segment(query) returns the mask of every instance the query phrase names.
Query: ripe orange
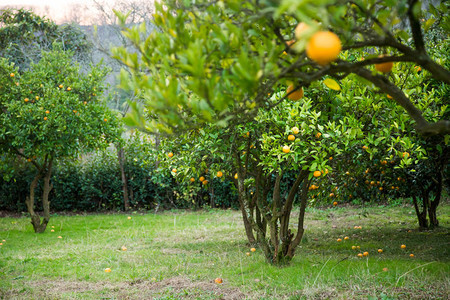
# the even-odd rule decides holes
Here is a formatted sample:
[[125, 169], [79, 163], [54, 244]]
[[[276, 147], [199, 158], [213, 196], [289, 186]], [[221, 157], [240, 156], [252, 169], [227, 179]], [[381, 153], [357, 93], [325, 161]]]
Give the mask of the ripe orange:
[[192, 176], [190, 179], [191, 182], [195, 182], [195, 180]]
[[104, 122], [107, 122], [108, 121], [105, 117], [104, 120]]
[[173, 173], [176, 173], [177, 171], [176, 167], [175, 169], [174, 167], [172, 170]]
[[363, 254], [362, 253], [358, 253], [357, 256], [361, 258], [362, 256], [363, 258]]
[[87, 103], [87, 101], [84, 101], [83, 104], [86, 105]]
[[30, 99], [26, 98], [25, 97], [24, 102], [29, 102], [29, 100]]
[[295, 140], [295, 136], [291, 134], [291, 135], [288, 136], [288, 140], [290, 141], [294, 141]]
[[368, 147], [364, 145], [362, 148], [363, 150], [367, 150], [368, 148]]
[[58, 236], [57, 238], [62, 239], [62, 236]]
[[14, 77], [16, 75], [14, 73], [10, 73], [10, 77]]
[[368, 256], [369, 254], [367, 251], [363, 253], [363, 256]]
[[343, 239], [339, 238], [338, 237], [337, 242], [341, 242], [342, 240]]
[[255, 252], [257, 250], [255, 248], [251, 248], [250, 250], [251, 252]]
[[346, 236], [345, 235], [344, 240], [348, 240], [349, 238], [350, 237]]
[[292, 85], [289, 85], [286, 91], [287, 96], [288, 94], [287, 98], [294, 101], [300, 100], [303, 96], [304, 94], [303, 88], [301, 87], [298, 89], [294, 91], [294, 85], [290, 84]]
[[205, 177], [201, 176], [199, 179], [200, 182], [203, 182], [205, 179]]
[[342, 48], [340, 39], [337, 35], [331, 32], [327, 31], [319, 31], [312, 36], [308, 43], [306, 47], [306, 54], [309, 58], [317, 63], [322, 66], [324, 66], [337, 59], [338, 56]]
[[106, 268], [104, 271], [107, 273], [111, 272], [111, 269], [110, 268]]
[[49, 118], [45, 117], [44, 116], [44, 120], [47, 120]]
[[36, 96], [35, 99], [38, 100], [39, 100], [39, 96]]
[[67, 91], [71, 91], [71, 87], [69, 87], [68, 86]]
[[292, 127], [292, 129], [291, 129], [293, 133], [294, 134], [298, 134], [299, 132], [299, 128], [297, 127]]
[[382, 249], [378, 249], [378, 253], [382, 253], [384, 251]]
[[406, 245], [402, 244], [401, 247], [401, 249], [405, 249], [406, 247]]
[[218, 176], [216, 177], [220, 177], [219, 178], [223, 176], [223, 173], [220, 171], [218, 171], [216, 175]]
[[51, 229], [51, 232], [55, 232], [55, 230], [53, 229]]
[[296, 26], [295, 31], [295, 36], [297, 40], [301, 40], [304, 36], [304, 32], [310, 28], [310, 26], [303, 22], [301, 22]]
[[409, 153], [407, 152], [403, 152], [402, 155], [402, 157], [404, 157], [408, 158], [409, 157]]
[[338, 204], [338, 202], [334, 201], [333, 204], [333, 206], [337, 206]]
[[216, 284], [222, 284], [223, 282], [223, 280], [221, 278], [217, 278], [214, 280]]
[[313, 176], [315, 177], [319, 177], [323, 174], [319, 171], [314, 171]]
[[127, 219], [130, 220], [133, 218], [130, 216], [128, 216]]
[[202, 181], [203, 186], [204, 185], [207, 185], [208, 184], [208, 180], [206, 180]]
[[250, 252], [246, 252], [246, 255], [249, 256], [251, 255]]
[[[334, 193], [330, 193], [329, 196], [330, 197], [334, 197], [336, 195]], [[334, 203], [333, 204], [334, 206]], [[336, 204], [337, 206], [337, 203]]]
[[171, 152], [169, 152], [168, 155], [169, 158], [173, 157], [174, 154]]
[[59, 84], [59, 88], [63, 88], [63, 87], [62, 83], [60, 86]]
[[282, 151], [285, 153], [289, 153], [290, 151], [290, 147], [286, 145], [284, 147], [283, 145]]
[[319, 132], [316, 134], [316, 138], [320, 138], [322, 134]]
[[46, 110], [45, 113], [48, 114], [51, 112], [48, 110]]
[[122, 246], [121, 250], [123, 251], [127, 251], [127, 248], [124, 246]]
[[420, 72], [422, 70], [420, 66], [415, 66], [414, 69], [418, 72]]
[[356, 250], [358, 248], [356, 246], [352, 246], [352, 250]]
[[[385, 73], [387, 73], [391, 71], [393, 67], [393, 62], [387, 62], [383, 63], [375, 64], [375, 69], [380, 72]], [[384, 57], [384, 55], [380, 55], [379, 57]]]
[[238, 175], [239, 174], [235, 173], [234, 178], [237, 179], [238, 179]]
[[412, 254], [408, 255], [412, 258], [414, 257], [414, 254], [410, 253]]
[[389, 99], [393, 99], [393, 97], [388, 94], [387, 95], [388, 100]]

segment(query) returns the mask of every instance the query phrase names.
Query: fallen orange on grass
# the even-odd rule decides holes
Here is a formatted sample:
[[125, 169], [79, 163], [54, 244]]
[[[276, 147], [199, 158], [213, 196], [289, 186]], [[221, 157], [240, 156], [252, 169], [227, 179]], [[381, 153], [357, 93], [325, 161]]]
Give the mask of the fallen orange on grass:
[[106, 268], [104, 271], [107, 273], [111, 272], [111, 269], [110, 268]]
[[402, 244], [401, 247], [401, 249], [405, 249], [406, 247], [406, 245]]
[[217, 278], [214, 280], [216, 284], [222, 284], [223, 282], [223, 280], [221, 278]]
[[251, 252], [255, 252], [257, 250], [255, 248], [251, 248], [250, 250]]
[[384, 251], [382, 249], [378, 249], [378, 253], [382, 253]]
[[363, 253], [363, 256], [368, 256], [369, 255], [369, 251], [368, 253], [367, 251]]

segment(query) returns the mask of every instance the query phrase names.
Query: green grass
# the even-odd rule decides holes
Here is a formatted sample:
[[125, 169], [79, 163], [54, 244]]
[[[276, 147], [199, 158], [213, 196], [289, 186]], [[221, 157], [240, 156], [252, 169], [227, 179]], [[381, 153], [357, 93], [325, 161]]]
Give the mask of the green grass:
[[[46, 233], [34, 234], [28, 218], [0, 218], [0, 240], [6, 240], [0, 248], [0, 299], [119, 299], [127, 297], [131, 299], [216, 299], [220, 298], [279, 299], [440, 299], [448, 297], [450, 285], [449, 250], [449, 231], [450, 217], [448, 204], [439, 208], [440, 229], [432, 231], [418, 231], [416, 218], [412, 207], [377, 207], [361, 208], [309, 209], [306, 215], [306, 235], [290, 265], [282, 268], [267, 264], [260, 250], [246, 257], [249, 250], [243, 230], [240, 213], [236, 211], [215, 210], [196, 212], [181, 211], [158, 214], [130, 213], [131, 221], [125, 214], [72, 216], [53, 216]], [[369, 251], [368, 258], [358, 258], [351, 245], [361, 246], [360, 252]], [[225, 284], [217, 285], [213, 282], [216, 277], [222, 277]], [[340, 242], [335, 241], [348, 235], [349, 240]], [[104, 268], [112, 268], [112, 273], [105, 273]], [[363, 229], [354, 229], [354, 225], [360, 225]], [[408, 246], [405, 250], [400, 249], [401, 244]], [[379, 248], [384, 249], [382, 254], [376, 253]], [[126, 246], [128, 251], [122, 251], [121, 246]], [[408, 256], [414, 252], [414, 259]]]

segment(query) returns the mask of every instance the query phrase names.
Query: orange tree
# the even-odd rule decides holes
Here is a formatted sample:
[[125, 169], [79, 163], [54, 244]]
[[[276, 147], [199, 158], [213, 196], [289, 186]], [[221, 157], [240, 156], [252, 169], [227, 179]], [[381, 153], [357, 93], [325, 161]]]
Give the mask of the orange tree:
[[[107, 146], [114, 139], [118, 136], [119, 128], [117, 118], [105, 105], [101, 97], [103, 89], [102, 81], [106, 73], [105, 69], [95, 66], [86, 74], [80, 73], [80, 67], [72, 61], [72, 53], [56, 49], [50, 52], [43, 52], [41, 60], [37, 63], [31, 64], [30, 69], [22, 73], [5, 59], [0, 60], [0, 88], [2, 96], [0, 100], [0, 147], [3, 159], [6, 154], [22, 158], [36, 169], [35, 179], [30, 183], [29, 195], [26, 199], [27, 209], [31, 216], [31, 221], [35, 232], [44, 232], [50, 217], [50, 205], [48, 197], [52, 187], [51, 181], [52, 167], [59, 158], [76, 157], [79, 153]], [[44, 217], [41, 222], [39, 214], [35, 211], [35, 191], [41, 181], [43, 185], [42, 204]]]
[[[375, 93], [362, 86], [352, 82], [350, 86], [344, 79], [342, 93], [336, 95], [336, 99], [344, 106], [351, 105], [367, 137], [364, 145], [350, 148], [338, 159], [334, 159], [331, 164], [336, 171], [330, 178], [330, 189], [324, 192], [320, 198], [327, 196], [331, 189], [339, 188], [339, 193], [333, 194], [340, 201], [350, 201], [356, 199], [360, 201], [381, 201], [385, 202], [398, 198], [412, 198], [415, 206], [420, 227], [426, 228], [438, 226], [436, 211], [440, 201], [448, 171], [449, 148], [448, 143], [449, 136], [441, 135], [426, 137], [418, 135], [412, 130], [411, 121], [404, 113], [391, 103], [383, 100], [389, 98], [389, 95]], [[448, 86], [439, 84], [416, 66], [401, 65], [396, 67], [392, 75], [394, 81], [403, 88], [408, 97], [419, 107], [430, 120], [436, 121], [448, 117], [450, 112], [446, 99], [450, 96]], [[448, 41], [440, 44], [443, 54], [442, 61], [444, 65], [449, 66], [448, 56], [450, 49]], [[384, 122], [375, 122], [381, 118]]]
[[[212, 127], [212, 133], [231, 131], [222, 143], [235, 150], [223, 153], [232, 159], [236, 171], [240, 197], [248, 196], [261, 216], [248, 221], [250, 225], [266, 222], [270, 232], [268, 241], [263, 247], [268, 259], [276, 263], [288, 260], [293, 254], [302, 232], [301, 227], [294, 236], [285, 222], [293, 200], [299, 189], [307, 193], [311, 172], [321, 178], [321, 171], [325, 171], [331, 150], [325, 143], [313, 142], [312, 138], [335, 137], [332, 132], [341, 132], [339, 127], [354, 123], [336, 141], [342, 151], [363, 139], [357, 119], [332, 98], [325, 98], [319, 86], [323, 83], [331, 89], [340, 90], [339, 80], [349, 79], [365, 83], [366, 89], [392, 95], [391, 105], [399, 105], [415, 121], [406, 125], [424, 135], [443, 135], [449, 132], [449, 120], [425, 117], [420, 109], [392, 79], [392, 69], [400, 65], [421, 65], [432, 77], [445, 84], [450, 83], [450, 72], [429, 55], [425, 46], [420, 22], [421, 12], [416, 1], [383, 2], [365, 1], [297, 1], [287, 0], [279, 2], [241, 1], [191, 2], [167, 1], [158, 5], [152, 22], [158, 29], [144, 37], [146, 24], [124, 30], [124, 34], [136, 47], [136, 51], [127, 51], [122, 48], [114, 49], [114, 55], [131, 69], [131, 77], [123, 71], [121, 83], [122, 87], [136, 92], [146, 105], [134, 105], [127, 122], [148, 132], [181, 133], [187, 130]], [[254, 140], [245, 144], [237, 143], [237, 127], [252, 136], [252, 126], [263, 126], [265, 115], [273, 119], [286, 103], [283, 98], [298, 99], [304, 94], [314, 102], [320, 99], [328, 99], [328, 103], [317, 106], [313, 104], [308, 112], [328, 117], [312, 125], [321, 134], [309, 136], [304, 141], [293, 139], [299, 143], [307, 143], [297, 149], [301, 153], [291, 152], [291, 147], [280, 148], [280, 133], [275, 133], [274, 124], [258, 130]], [[283, 171], [298, 170], [288, 193], [281, 200], [278, 193]], [[443, 6], [425, 23], [426, 27], [445, 23], [447, 7]], [[245, 171], [239, 158], [244, 150], [250, 156], [252, 145], [264, 154], [258, 157], [245, 159]], [[291, 168], [286, 161], [290, 154], [295, 157], [302, 153], [306, 155], [308, 159], [294, 161]], [[298, 128], [315, 120], [312, 115], [298, 120]], [[251, 218], [252, 206], [243, 204], [244, 218]], [[273, 191], [269, 206], [264, 204], [268, 197], [267, 186]], [[394, 25], [404, 19], [409, 20], [410, 27]], [[247, 183], [253, 185], [251, 197], [244, 191]], [[378, 116], [369, 121], [383, 124], [384, 118]], [[314, 147], [324, 148], [320, 155], [313, 153]], [[124, 24], [127, 17], [118, 13], [119, 17]], [[255, 234], [265, 236], [257, 226]], [[327, 121], [336, 124], [336, 128], [328, 127]], [[264, 145], [263, 140], [279, 144]], [[180, 174], [179, 168], [173, 167], [175, 174]], [[278, 95], [288, 87], [289, 92]], [[267, 96], [276, 93], [276, 98]]]
[[[263, 250], [268, 261], [277, 264], [285, 263], [292, 258], [304, 232], [303, 223], [309, 190], [318, 188], [320, 181], [332, 171], [328, 163], [330, 155], [340, 155], [355, 136], [363, 139], [362, 131], [349, 125], [353, 118], [347, 116], [352, 109], [338, 113], [343, 119], [340, 123], [330, 120], [330, 114], [326, 112], [332, 93], [316, 92], [313, 100], [305, 97], [295, 101], [286, 99], [270, 110], [260, 109], [253, 121], [224, 128], [211, 123], [197, 130], [189, 131], [172, 139], [163, 139], [161, 144], [160, 167], [164, 170], [171, 170], [172, 174], [185, 188], [186, 194], [194, 195], [206, 188], [215, 180], [224, 180], [233, 181], [237, 190], [239, 203], [248, 240], [251, 244], [258, 243]], [[300, 202], [300, 207], [297, 226], [289, 226], [295, 201]], [[269, 102], [274, 103], [284, 98], [286, 92], [282, 90], [269, 97]], [[348, 132], [353, 131], [353, 135]]]
[[[217, 121], [225, 124], [253, 117], [259, 108], [270, 108], [266, 95], [285, 84], [285, 80], [293, 80], [293, 92], [327, 76], [338, 80], [352, 74], [373, 89], [390, 95], [392, 101], [403, 108], [414, 121], [415, 130], [424, 135], [442, 135], [450, 133], [450, 121], [445, 119], [435, 121], [429, 120], [393, 79], [391, 69], [401, 65], [415, 65], [443, 84], [450, 84], [450, 72], [439, 59], [433, 59], [431, 53], [440, 50], [428, 47], [423, 34], [433, 26], [442, 31], [441, 40], [448, 34], [448, 4], [442, 4], [438, 7], [429, 6], [430, 14], [425, 15], [418, 0], [386, 1], [361, 0], [357, 1], [332, 0], [316, 1], [298, 1], [286, 0], [278, 2], [258, 1], [182, 1], [169, 0], [157, 5], [152, 23], [157, 29], [147, 36], [145, 23], [130, 29], [124, 28], [124, 34], [136, 47], [136, 51], [128, 51], [123, 48], [114, 49], [113, 54], [133, 71], [133, 76], [122, 73], [122, 87], [137, 91], [146, 100], [145, 107], [158, 117], [146, 128], [151, 131], [156, 128], [169, 132], [206, 122]], [[124, 25], [127, 17], [118, 13], [119, 18]], [[193, 124], [191, 113], [198, 117]], [[440, 44], [434, 40], [432, 45]]]

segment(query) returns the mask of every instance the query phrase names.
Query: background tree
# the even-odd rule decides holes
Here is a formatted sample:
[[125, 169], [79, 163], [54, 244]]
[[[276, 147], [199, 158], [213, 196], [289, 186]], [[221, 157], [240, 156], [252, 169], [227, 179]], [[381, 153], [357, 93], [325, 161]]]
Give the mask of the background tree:
[[25, 71], [31, 63], [40, 61], [42, 51], [47, 51], [53, 48], [54, 42], [58, 42], [64, 50], [69, 50], [73, 51], [75, 60], [82, 62], [89, 62], [89, 52], [92, 46], [88, 40], [86, 35], [77, 25], [71, 24], [58, 25], [45, 17], [38, 16], [30, 10], [22, 9], [2, 9], [0, 12], [0, 55], [8, 59], [20, 68], [20, 72]]
[[[2, 96], [0, 103], [0, 146], [4, 152], [21, 157], [36, 168], [36, 174], [30, 185], [30, 190], [26, 202], [35, 232], [44, 232], [50, 217], [48, 196], [52, 188], [51, 179], [52, 169], [57, 160], [69, 157], [75, 157], [80, 153], [106, 146], [117, 138], [119, 130], [119, 125], [115, 114], [107, 108], [100, 96], [104, 87], [102, 83], [106, 70], [98, 66], [92, 68], [88, 74], [81, 73], [79, 65], [73, 63], [73, 53], [57, 49], [50, 52], [43, 52], [41, 60], [37, 63], [32, 63], [29, 70], [21, 74], [18, 68], [6, 60], [2, 59], [0, 69], [2, 73], [0, 85]], [[35, 209], [35, 191], [41, 179], [43, 180], [43, 191], [42, 200], [44, 215], [42, 222]]]

